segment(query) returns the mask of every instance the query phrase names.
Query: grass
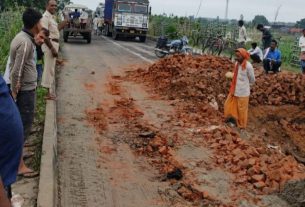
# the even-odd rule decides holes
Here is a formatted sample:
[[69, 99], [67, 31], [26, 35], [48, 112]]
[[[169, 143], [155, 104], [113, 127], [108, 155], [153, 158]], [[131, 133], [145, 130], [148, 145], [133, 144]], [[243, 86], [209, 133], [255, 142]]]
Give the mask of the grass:
[[21, 31], [22, 27], [22, 8], [19, 8], [15, 10], [14, 11], [10, 10], [0, 13], [0, 36], [1, 34], [0, 43], [0, 72], [4, 73], [3, 72], [5, 69], [6, 64], [8, 56], [9, 56], [10, 44], [13, 39], [17, 33]]
[[31, 141], [34, 143], [38, 143], [37, 144], [33, 150], [35, 154], [35, 155], [29, 164], [36, 171], [40, 171], [41, 158], [42, 152], [43, 135], [44, 129], [45, 114], [46, 106], [46, 100], [43, 98], [47, 95], [47, 90], [41, 87], [40, 86], [37, 90], [37, 94], [36, 111], [34, 125], [33, 123], [34, 128], [38, 129], [38, 131], [34, 133], [35, 138]]

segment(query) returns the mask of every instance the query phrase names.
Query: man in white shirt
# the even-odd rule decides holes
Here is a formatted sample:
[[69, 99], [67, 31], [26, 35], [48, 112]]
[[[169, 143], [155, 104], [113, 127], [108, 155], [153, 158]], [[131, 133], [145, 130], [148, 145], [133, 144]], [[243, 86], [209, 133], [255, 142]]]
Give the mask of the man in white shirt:
[[99, 19], [96, 14], [95, 17], [93, 20], [93, 26], [94, 34], [97, 35], [98, 35], [98, 25]]
[[301, 49], [301, 56], [300, 54], [301, 66], [302, 72], [305, 76], [305, 29], [303, 29], [303, 35], [300, 37], [299, 42], [299, 46]]
[[244, 21], [243, 20], [239, 20], [238, 22], [239, 30], [239, 36], [238, 38], [239, 48], [244, 48], [245, 46], [245, 44], [247, 40], [247, 33], [246, 29], [244, 25]]
[[83, 9], [80, 17], [81, 24], [81, 28], [84, 29], [86, 28], [86, 23], [87, 25], [89, 15], [88, 14], [85, 10], [86, 9]]
[[250, 54], [251, 58], [254, 64], [255, 63], [261, 63], [263, 59], [263, 50], [262, 52], [261, 48], [258, 47], [256, 42], [254, 42], [250, 45], [253, 47], [249, 50], [248, 51]]

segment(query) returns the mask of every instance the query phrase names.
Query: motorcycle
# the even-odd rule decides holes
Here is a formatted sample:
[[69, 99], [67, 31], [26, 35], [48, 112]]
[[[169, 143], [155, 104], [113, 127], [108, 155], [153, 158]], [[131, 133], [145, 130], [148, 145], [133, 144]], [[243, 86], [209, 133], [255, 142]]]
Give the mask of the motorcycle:
[[166, 55], [175, 54], [185, 54], [189, 55], [192, 54], [192, 48], [188, 46], [189, 41], [187, 37], [185, 36], [181, 39], [170, 41], [169, 41], [167, 37], [163, 36], [161, 36], [160, 38], [159, 36], [155, 49], [155, 53], [157, 57], [162, 58], [166, 56]]

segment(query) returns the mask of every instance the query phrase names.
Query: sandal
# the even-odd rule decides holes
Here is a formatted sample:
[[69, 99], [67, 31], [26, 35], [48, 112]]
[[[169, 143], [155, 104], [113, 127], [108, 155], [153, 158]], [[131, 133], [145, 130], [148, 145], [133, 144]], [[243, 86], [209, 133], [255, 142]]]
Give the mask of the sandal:
[[23, 158], [24, 159], [28, 159], [34, 156], [36, 154], [33, 152], [26, 152], [28, 153], [24, 153]]
[[49, 95], [45, 97], [45, 100], [54, 100], [54, 101], [58, 98], [54, 95]]
[[34, 178], [39, 176], [39, 173], [37, 172], [31, 171], [33, 172], [29, 172], [23, 173], [18, 174], [19, 177], [26, 178]]

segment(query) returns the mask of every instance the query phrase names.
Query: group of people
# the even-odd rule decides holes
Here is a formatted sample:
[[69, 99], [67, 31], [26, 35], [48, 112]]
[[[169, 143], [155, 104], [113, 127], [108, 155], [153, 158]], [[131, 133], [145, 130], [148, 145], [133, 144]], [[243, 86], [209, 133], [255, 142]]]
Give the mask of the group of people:
[[64, 16], [63, 19], [70, 19], [71, 22], [70, 22], [74, 27], [78, 27], [76, 26], [80, 25], [80, 28], [85, 29], [88, 22], [89, 15], [85, 9], [82, 9], [81, 12], [77, 9], [76, 9], [72, 12], [67, 12], [69, 13], [64, 12]]
[[[281, 63], [281, 53], [278, 47], [278, 42], [272, 38], [270, 31], [261, 24], [259, 24], [256, 29], [262, 32], [262, 43], [263, 51], [256, 42], [251, 43], [252, 47], [248, 52], [245, 48], [244, 49], [247, 38], [246, 30], [244, 26], [244, 23], [241, 19], [238, 23], [240, 28], [239, 31], [239, 46], [240, 48], [235, 51], [236, 61], [235, 68], [233, 73], [228, 73], [225, 77], [232, 79], [231, 85], [227, 99], [224, 105], [224, 115], [227, 123], [231, 126], [237, 126], [244, 133], [247, 126], [248, 116], [248, 109], [251, 85], [255, 84], [255, 78], [253, 66], [249, 61], [251, 58], [253, 63], [263, 63], [264, 70], [268, 74], [270, 70], [275, 73], [280, 72]], [[301, 63], [302, 73], [305, 74], [305, 29], [303, 29], [303, 34], [299, 40], [299, 46], [301, 49], [300, 59]]]
[[[269, 29], [265, 27], [261, 24], [258, 24], [256, 29], [262, 32], [262, 49], [256, 41], [251, 44], [251, 49], [247, 50], [250, 54], [250, 58], [252, 59], [253, 63], [263, 63], [264, 70], [267, 74], [271, 71], [276, 73], [281, 71], [282, 60], [282, 56], [281, 52], [278, 47], [278, 43], [273, 37]], [[245, 44], [247, 40], [247, 32], [242, 19], [238, 23], [239, 29], [238, 48], [245, 48]], [[299, 40], [299, 46], [301, 49], [300, 61], [302, 74], [305, 74], [305, 29], [303, 29], [303, 34]]]
[[31, 8], [25, 10], [22, 17], [23, 27], [11, 42], [9, 57], [4, 80], [0, 74], [0, 133], [0, 206], [3, 207], [9, 206], [9, 199], [12, 195], [10, 186], [15, 182], [18, 176], [25, 178], [30, 178], [38, 176], [38, 172], [28, 168], [24, 162], [25, 155], [24, 150], [26, 148], [25, 141], [29, 138], [34, 119], [34, 115], [36, 104], [36, 89], [41, 81], [41, 86], [48, 89], [48, 93], [45, 99], [50, 100], [55, 100], [56, 96], [52, 88], [54, 83], [56, 62], [58, 56], [60, 31], [67, 23], [66, 20], [60, 24], [56, 23], [55, 15], [57, 8], [57, 4], [55, 0], [49, 0], [46, 6], [46, 10], [43, 15], [38, 11]]
[[[274, 39], [272, 39], [272, 35], [270, 31], [261, 24], [258, 24], [256, 29], [263, 33], [262, 34], [262, 49], [259, 47], [257, 42], [253, 42], [251, 45], [251, 49], [247, 50], [250, 54], [250, 58], [252, 59], [253, 63], [263, 63], [264, 71], [268, 74], [270, 70], [271, 71], [275, 73], [280, 72], [280, 68], [282, 63], [281, 58], [281, 53], [279, 49], [278, 48], [278, 42]], [[239, 29], [238, 47], [241, 48], [245, 48], [246, 43], [247, 39], [247, 33], [246, 29], [244, 25], [244, 21], [240, 20], [238, 23]]]
[[97, 15], [96, 14], [93, 20], [93, 26], [94, 34], [97, 35], [101, 35], [99, 34], [103, 31], [104, 27], [103, 29], [104, 25], [104, 21], [103, 18], [102, 18]]

